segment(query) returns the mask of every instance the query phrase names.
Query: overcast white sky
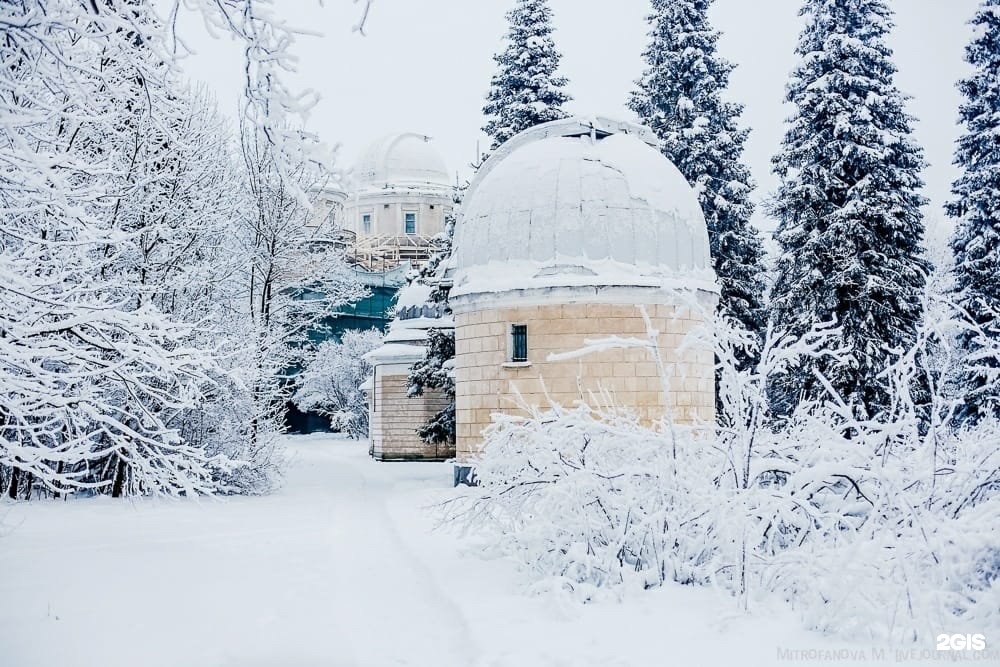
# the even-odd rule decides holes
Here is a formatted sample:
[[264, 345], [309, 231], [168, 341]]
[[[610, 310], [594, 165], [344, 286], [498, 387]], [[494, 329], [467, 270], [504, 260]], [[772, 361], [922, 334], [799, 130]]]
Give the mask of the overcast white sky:
[[[482, 125], [481, 107], [494, 67], [492, 56], [500, 47], [506, 30], [504, 15], [514, 0], [375, 0], [364, 37], [350, 30], [359, 18], [359, 7], [350, 0], [278, 0], [289, 24], [322, 33], [324, 37], [302, 37], [293, 48], [299, 59], [298, 71], [290, 80], [297, 87], [315, 89], [323, 98], [310, 115], [309, 124], [327, 143], [343, 145], [339, 166], [347, 167], [368, 142], [396, 130], [421, 132], [434, 137], [451, 170], [467, 175]], [[899, 69], [898, 82], [902, 90], [913, 97], [908, 110], [917, 117], [916, 132], [930, 165], [925, 174], [932, 217], [937, 217], [955, 173], [951, 163], [959, 96], [953, 83], [968, 70], [962, 59], [976, 0], [889, 0], [896, 12], [897, 26], [891, 40]], [[745, 105], [744, 124], [752, 129], [745, 157], [758, 183], [758, 201], [777, 186], [770, 172], [770, 157], [777, 150], [789, 110], [783, 107], [784, 86], [795, 59], [793, 51], [802, 20], [797, 16], [801, 0], [716, 0], [710, 17], [723, 34], [719, 46], [721, 54], [738, 65], [731, 79], [730, 96]], [[574, 100], [567, 108], [570, 112], [628, 117], [624, 102], [642, 68], [641, 53], [646, 42], [648, 0], [551, 0], [556, 26], [555, 39]], [[184, 65], [190, 74], [213, 89], [224, 109], [235, 110], [241, 83], [239, 53], [232, 43], [215, 41], [195, 28], [190, 44], [198, 53]]]

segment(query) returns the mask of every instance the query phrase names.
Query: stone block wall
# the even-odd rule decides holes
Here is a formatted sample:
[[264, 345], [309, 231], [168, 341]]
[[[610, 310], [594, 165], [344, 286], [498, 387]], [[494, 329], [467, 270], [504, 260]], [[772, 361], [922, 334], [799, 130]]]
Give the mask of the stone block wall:
[[[681, 351], [682, 343], [690, 332], [707, 324], [701, 314], [684, 305], [652, 304], [645, 306], [659, 337], [659, 346], [663, 361], [673, 374], [669, 392], [665, 394], [654, 357], [645, 349], [614, 349], [564, 361], [547, 361], [551, 353], [569, 352], [583, 347], [585, 340], [616, 336], [646, 339], [646, 327], [638, 305], [579, 303], [560, 305], [534, 305], [456, 312], [456, 379], [457, 457], [460, 462], [473, 462], [481, 444], [481, 431], [490, 424], [492, 413], [521, 414], [514, 397], [515, 387], [527, 404], [546, 407], [554, 403], [570, 406], [582, 398], [592, 405], [591, 392], [609, 391], [616, 403], [635, 409], [644, 420], [653, 421], [668, 413], [677, 423], [710, 422], [714, 420], [714, 357], [711, 344], [703, 340]], [[510, 330], [513, 324], [527, 325], [528, 363], [511, 363]]]
[[455, 444], [430, 445], [422, 441], [417, 432], [432, 416], [447, 406], [449, 400], [438, 390], [427, 390], [421, 397], [407, 397], [408, 366], [391, 367], [382, 366], [377, 369], [370, 405], [374, 405], [370, 427], [373, 454], [376, 459], [385, 461], [400, 460], [445, 460], [455, 456]]

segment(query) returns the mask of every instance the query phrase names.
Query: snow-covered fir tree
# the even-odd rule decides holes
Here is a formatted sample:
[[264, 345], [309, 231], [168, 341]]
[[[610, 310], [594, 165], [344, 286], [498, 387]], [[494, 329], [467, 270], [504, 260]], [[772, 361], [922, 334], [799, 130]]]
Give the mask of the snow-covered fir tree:
[[966, 331], [961, 336], [962, 346], [966, 353], [966, 372], [963, 382], [967, 405], [962, 417], [975, 418], [985, 414], [1000, 416], [1000, 359], [988, 353], [987, 338], [995, 344], [1000, 341], [1000, 76], [1000, 0], [984, 0], [971, 22], [975, 29], [975, 37], [966, 49], [966, 59], [974, 68], [973, 73], [958, 84], [965, 99], [960, 108], [960, 119], [966, 130], [957, 143], [955, 162], [963, 171], [953, 185], [953, 199], [946, 207], [949, 214], [959, 222], [951, 245], [955, 256], [956, 300], [980, 331]]
[[786, 414], [802, 400], [823, 396], [826, 390], [812, 371], [820, 371], [849, 405], [870, 415], [881, 413], [890, 399], [880, 374], [912, 342], [922, 314], [920, 296], [929, 264], [922, 256], [923, 225], [920, 207], [926, 200], [921, 194], [922, 149], [912, 139], [911, 118], [904, 109], [905, 98], [894, 85], [895, 66], [886, 39], [893, 25], [891, 11], [883, 0], [807, 0], [801, 12], [807, 19], [796, 50], [800, 58], [787, 87], [787, 101], [796, 106], [773, 169], [782, 180], [771, 209], [779, 223], [776, 237], [781, 251], [772, 299], [771, 321], [777, 330], [798, 336], [819, 322], [836, 321], [842, 332], [837, 343], [847, 354], [808, 360], [771, 384], [775, 411]]
[[738, 127], [743, 105], [725, 101], [722, 97], [734, 66], [717, 55], [718, 32], [712, 29], [707, 14], [713, 0], [652, 0], [650, 41], [644, 53], [646, 67], [628, 104], [659, 137], [662, 151], [680, 170], [691, 185], [697, 189], [708, 228], [714, 266], [721, 286], [720, 308], [738, 321], [749, 331], [762, 332], [767, 318], [763, 304], [764, 281], [763, 248], [759, 234], [750, 222], [754, 206], [749, 197], [754, 185], [748, 167], [741, 161], [748, 130]]
[[452, 374], [455, 351], [455, 334], [453, 329], [430, 329], [427, 333], [427, 350], [425, 358], [413, 366], [410, 373], [408, 393], [410, 397], [421, 396], [426, 389], [438, 389], [449, 400], [449, 404], [430, 418], [417, 432], [427, 444], [437, 444], [454, 443], [456, 435], [455, 382]]
[[[456, 436], [455, 407], [455, 383], [452, 371], [455, 354], [455, 334], [453, 328], [439, 328], [427, 330], [427, 347], [424, 359], [413, 365], [409, 376], [408, 396], [413, 397], [422, 395], [425, 389], [438, 389], [449, 399], [449, 405], [431, 417], [418, 432], [422, 439], [429, 444], [440, 444], [454, 442]], [[452, 316], [448, 301], [448, 289], [435, 279], [443, 263], [451, 256], [456, 214], [454, 210], [445, 220], [445, 230], [434, 239], [436, 252], [422, 268], [416, 280], [430, 284], [431, 290], [427, 298], [429, 303], [439, 306], [446, 317]]]
[[572, 99], [564, 90], [568, 79], [557, 74], [561, 56], [555, 47], [552, 36], [552, 13], [547, 0], [516, 0], [515, 7], [505, 15], [510, 23], [505, 51], [493, 56], [499, 67], [491, 82], [491, 86], [483, 112], [488, 119], [482, 130], [493, 139], [492, 149], [496, 148], [512, 136], [534, 125], [567, 117], [561, 106]]

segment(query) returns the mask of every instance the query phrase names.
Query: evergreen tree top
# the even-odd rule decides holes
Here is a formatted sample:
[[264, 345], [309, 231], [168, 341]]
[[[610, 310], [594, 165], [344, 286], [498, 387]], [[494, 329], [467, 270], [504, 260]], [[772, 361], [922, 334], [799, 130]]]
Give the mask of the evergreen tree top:
[[[714, 0], [652, 0], [652, 12], [646, 17], [652, 27], [649, 33], [650, 41], [643, 55], [646, 61], [653, 69], [669, 60], [682, 61], [690, 66], [691, 79], [712, 90], [722, 90], [727, 86], [729, 73], [734, 69], [733, 65], [715, 54], [720, 32], [712, 29], [707, 20], [707, 12]], [[711, 73], [711, 77], [703, 77], [707, 73]]]
[[977, 419], [986, 414], [1000, 415], [1000, 393], [990, 369], [1000, 368], [1000, 358], [993, 352], [1000, 337], [1000, 171], [1000, 20], [1000, 0], [983, 0], [970, 23], [974, 29], [974, 36], [966, 48], [966, 61], [974, 67], [972, 73], [957, 84], [964, 98], [958, 113], [965, 132], [957, 140], [954, 163], [963, 170], [952, 186], [953, 199], [945, 206], [949, 215], [958, 219], [951, 245], [955, 257], [954, 286], [956, 301], [981, 328], [982, 335], [964, 330], [959, 338], [966, 354], [962, 384], [965, 400], [961, 419]]
[[[849, 198], [864, 208], [867, 196], [879, 195], [881, 208], [887, 199], [900, 199], [896, 214], [927, 202], [918, 192], [923, 183], [918, 174], [924, 163], [921, 149], [912, 139], [912, 117], [904, 111], [906, 97], [895, 87], [892, 53], [884, 38], [892, 27], [892, 12], [883, 0], [808, 0], [801, 12], [808, 20], [795, 51], [803, 58], [793, 72], [785, 98], [796, 105], [798, 112], [790, 119], [784, 142], [786, 150], [774, 159], [774, 171], [784, 178], [803, 170], [815, 172], [807, 178], [821, 178], [825, 197], [833, 206], [842, 206]], [[889, 179], [888, 187], [883, 187], [882, 179]], [[783, 213], [780, 201], [776, 213]]]
[[517, 133], [538, 124], [567, 117], [561, 106], [572, 99], [563, 89], [569, 83], [566, 78], [557, 74], [561, 56], [556, 49], [552, 36], [552, 12], [546, 0], [516, 0], [515, 7], [506, 14], [509, 25], [505, 49], [494, 56], [499, 71], [492, 77], [491, 86], [483, 111], [488, 120], [483, 129], [493, 140], [494, 149]]
[[763, 248], [757, 232], [750, 223], [754, 207], [750, 197], [754, 184], [748, 168], [742, 161], [743, 147], [749, 131], [738, 126], [742, 105], [725, 101], [723, 94], [734, 66], [715, 52], [720, 34], [711, 27], [707, 14], [713, 0], [653, 0], [651, 13], [647, 17], [650, 27], [648, 44], [643, 54], [646, 66], [629, 101], [629, 107], [659, 136], [662, 154], [668, 157], [697, 191], [708, 229], [713, 263], [721, 288], [720, 308], [736, 318], [749, 331], [762, 331], [765, 316], [762, 300], [764, 288]]
[[[995, 169], [1000, 168], [1000, 73], [1000, 0], [984, 0], [970, 22], [975, 31], [973, 39], [966, 47], [965, 60], [975, 68], [973, 73], [959, 82], [958, 87], [965, 99], [960, 108], [960, 119], [967, 131], [959, 140], [954, 162], [976, 172], [990, 165]], [[954, 185], [960, 190], [964, 176]]]
[[[795, 52], [801, 57], [789, 80], [786, 99], [796, 107], [788, 123], [781, 151], [773, 160], [774, 170], [782, 179], [771, 208], [779, 221], [776, 239], [781, 247], [770, 320], [779, 328], [798, 336], [820, 322], [837, 321], [843, 357], [810, 360], [848, 404], [869, 415], [880, 414], [892, 401], [881, 375], [898, 353], [913, 343], [922, 314], [921, 296], [930, 265], [923, 256], [922, 183], [923, 153], [912, 137], [912, 118], [905, 110], [906, 97], [894, 85], [895, 68], [886, 38], [893, 25], [891, 12], [885, 0], [806, 0], [801, 14], [807, 18]], [[775, 386], [772, 398], [779, 413], [788, 413], [801, 398], [821, 399], [826, 391], [806, 367], [795, 370]]]
[[992, 260], [983, 262], [984, 255], [999, 253], [1000, 215], [1000, 75], [1000, 0], [984, 0], [970, 22], [975, 30], [973, 40], [966, 46], [966, 59], [974, 68], [973, 72], [957, 84], [964, 100], [959, 109], [960, 122], [966, 127], [956, 144], [954, 163], [962, 168], [962, 173], [952, 186], [953, 200], [945, 205], [949, 215], [963, 220], [952, 242], [956, 255], [956, 268], [959, 274], [959, 288], [975, 284], [979, 290], [986, 290], [1000, 297], [1000, 282], [987, 275], [996, 270]]
[[1000, 51], [1000, 33], [996, 32], [1000, 24], [1000, 0], [982, 0], [980, 5], [975, 14], [969, 23], [974, 29], [974, 38], [966, 48], [966, 61], [975, 65], [984, 64], [996, 61], [998, 51]]
[[[652, 11], [647, 18], [651, 25], [648, 45], [643, 55], [647, 65], [628, 104], [657, 134], [663, 143], [663, 151], [697, 189], [722, 190], [727, 184], [738, 185], [739, 193], [731, 193], [738, 200], [745, 200], [753, 186], [749, 171], [739, 161], [748, 132], [737, 125], [743, 105], [724, 101], [722, 96], [735, 65], [716, 54], [720, 33], [712, 29], [706, 14], [713, 0], [653, 0]], [[753, 209], [749, 203], [740, 201], [739, 205], [750, 206], [744, 214], [748, 218]], [[717, 181], [714, 187], [705, 181], [706, 177]]]

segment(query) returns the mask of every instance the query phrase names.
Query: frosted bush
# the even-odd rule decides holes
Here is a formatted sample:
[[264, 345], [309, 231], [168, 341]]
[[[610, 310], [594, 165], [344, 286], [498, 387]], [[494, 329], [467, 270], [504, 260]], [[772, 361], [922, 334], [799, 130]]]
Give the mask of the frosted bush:
[[371, 365], [364, 359], [364, 355], [380, 346], [384, 335], [375, 329], [345, 331], [340, 341], [326, 341], [320, 344], [314, 357], [302, 372], [293, 401], [300, 410], [317, 412], [329, 418], [333, 429], [356, 438], [367, 437], [369, 428], [367, 399], [360, 387], [373, 371]]
[[692, 458], [703, 444], [688, 429], [674, 434], [644, 427], [634, 413], [614, 407], [596, 409], [583, 405], [568, 410], [557, 405], [547, 412], [526, 407], [528, 417], [498, 416], [485, 435], [489, 450], [475, 470], [479, 486], [449, 508], [468, 525], [484, 528], [496, 538], [496, 548], [528, 567], [541, 586], [572, 591], [582, 599], [589, 599], [595, 591], [624, 585], [655, 586], [669, 579], [700, 581], [708, 578], [703, 568], [712, 555], [694, 529], [699, 525], [692, 504], [698, 487], [690, 477], [677, 476], [678, 462]]
[[[926, 442], [910, 443], [900, 440], [894, 430], [861, 425], [850, 439], [830, 429], [823, 439], [798, 441], [804, 455], [821, 452], [825, 462], [804, 466], [805, 471], [826, 482], [819, 492], [804, 492], [796, 477], [790, 477], [781, 491], [808, 508], [813, 520], [806, 526], [775, 519], [770, 527], [802, 536], [784, 548], [759, 550], [760, 564], [757, 579], [762, 589], [777, 592], [801, 610], [810, 626], [852, 635], [905, 640], [928, 636], [943, 628], [967, 628], [971, 633], [1000, 627], [999, 607], [1000, 543], [995, 529], [1000, 523], [1000, 501], [997, 472], [1000, 465], [1000, 445], [995, 428], [984, 425], [952, 435], [937, 444], [938, 467], [933, 467], [935, 454]], [[848, 468], [854, 469], [842, 484], [836, 481]]]
[[[831, 345], [839, 332], [832, 324], [820, 325], [800, 340], [765, 338], [757, 367], [737, 371], [738, 349], [754, 340], [719, 318], [716, 353], [720, 368], [720, 412], [714, 429], [681, 427], [666, 420], [649, 426], [605, 395], [588, 397], [589, 405], [534, 407], [522, 405], [523, 416], [495, 415], [474, 473], [479, 486], [463, 490], [445, 505], [446, 520], [482, 538], [492, 550], [515, 561], [528, 573], [534, 590], [567, 590], [581, 600], [665, 583], [710, 584], [731, 592], [740, 607], [750, 609], [761, 597], [780, 596], [798, 610], [809, 627], [877, 640], [912, 640], [942, 631], [1000, 631], [1000, 426], [990, 421], [956, 431], [950, 418], [961, 398], [948, 395], [948, 370], [928, 366], [948, 354], [905, 353], [887, 374], [896, 391], [891, 419], [860, 421], [833, 391], [823, 404], [805, 404], [780, 423], [769, 415], [765, 389], [770, 378], [805, 356], [843, 354]], [[933, 369], [932, 403], [917, 405], [910, 396], [911, 378]], [[947, 344], [939, 322], [930, 318], [918, 341], [923, 350]], [[655, 349], [656, 331], [649, 331], [648, 342], [616, 339], [588, 342], [594, 351], [617, 345]]]

